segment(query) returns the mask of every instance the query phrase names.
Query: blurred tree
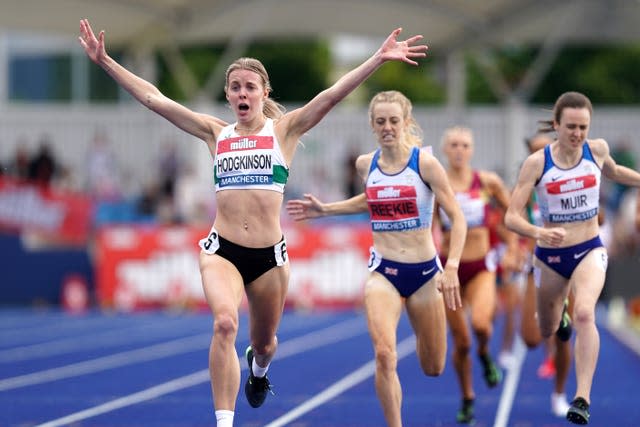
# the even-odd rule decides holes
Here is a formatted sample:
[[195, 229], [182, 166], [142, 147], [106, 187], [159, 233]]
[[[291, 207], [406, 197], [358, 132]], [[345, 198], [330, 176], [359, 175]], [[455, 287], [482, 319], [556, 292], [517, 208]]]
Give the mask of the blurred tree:
[[[298, 103], [306, 102], [327, 86], [327, 78], [331, 70], [331, 63], [329, 47], [326, 43], [315, 41], [275, 41], [267, 43], [255, 43], [250, 46], [244, 56], [255, 57], [263, 63], [269, 74], [273, 91], [272, 97], [279, 102]], [[196, 46], [182, 49], [184, 58], [199, 85], [204, 85], [223, 53], [223, 48], [219, 46]], [[185, 101], [185, 95], [175, 80], [171, 75], [164, 61], [159, 60], [158, 85], [161, 91], [170, 98], [180, 101]], [[222, 90], [218, 98], [218, 102], [226, 102]]]
[[640, 104], [640, 80], [637, 73], [640, 68], [640, 45], [590, 47], [569, 47], [565, 48], [544, 80], [533, 101], [548, 103], [553, 102], [559, 93], [569, 90], [583, 91], [596, 104]]
[[[89, 100], [92, 102], [108, 102], [117, 101], [119, 96], [119, 88], [117, 84], [102, 68], [95, 66], [91, 66], [88, 68], [89, 72]], [[110, 52], [109, 54], [117, 61], [122, 61], [121, 52]]]
[[[520, 83], [526, 71], [531, 65], [538, 53], [539, 48], [524, 46], [507, 46], [503, 48], [490, 51], [491, 58], [495, 63], [496, 68], [499, 70], [501, 76], [511, 89], [516, 89]], [[498, 97], [494, 94], [483, 73], [480, 69], [476, 61], [469, 57], [466, 58], [467, 77], [467, 96], [468, 102], [478, 104], [491, 104], [499, 102]]]
[[[223, 52], [222, 47], [214, 46], [199, 45], [197, 46], [192, 46], [181, 49], [183, 57], [199, 86], [204, 85], [209, 75], [216, 65]], [[179, 102], [184, 102], [186, 99], [186, 94], [181, 90], [180, 86], [173, 77], [165, 62], [158, 57], [158, 87], [166, 96]]]
[[368, 101], [376, 92], [393, 89], [401, 91], [409, 97], [414, 104], [442, 104], [445, 100], [445, 90], [442, 84], [437, 81], [434, 62], [425, 61], [418, 67], [407, 67], [406, 64], [395, 62], [387, 63], [382, 67], [363, 84], [367, 94], [364, 98]]
[[300, 103], [307, 102], [333, 82], [328, 81], [332, 69], [331, 54], [329, 46], [326, 42], [310, 40], [306, 41], [285, 41], [254, 44], [249, 49], [246, 55], [257, 58], [263, 63], [269, 74], [273, 91], [273, 98], [277, 101], [283, 103]]
[[[588, 95], [593, 102], [599, 104], [640, 104], [640, 80], [635, 76], [640, 66], [640, 45], [619, 45], [617, 46], [568, 46], [563, 49], [531, 99], [532, 103], [554, 103], [560, 93], [570, 90], [581, 91]], [[516, 88], [527, 70], [537, 56], [539, 48], [530, 46], [509, 46], [491, 51], [491, 57], [504, 80], [512, 89]], [[468, 79], [467, 84], [467, 98], [470, 103], [494, 103], [498, 100], [475, 61], [468, 59], [467, 64]]]
[[[640, 81], [636, 74], [640, 66], [640, 44], [598, 46], [565, 46], [531, 98], [532, 103], [548, 104], [554, 102], [559, 94], [568, 90], [577, 90], [586, 93], [594, 103], [620, 105], [640, 104]], [[333, 66], [328, 42], [312, 40], [297, 41], [272, 40], [251, 44], [245, 55], [261, 59], [270, 74], [274, 99], [285, 104], [304, 103], [331, 84]], [[360, 101], [365, 102], [379, 90], [396, 89], [408, 94], [415, 104], [444, 104], [446, 94], [442, 64], [444, 59], [431, 54], [419, 67], [409, 67], [396, 63], [386, 64], [362, 85]], [[39, 100], [69, 100], [71, 95], [70, 64], [68, 57], [13, 59], [10, 71], [11, 99], [28, 101]], [[539, 52], [539, 46], [506, 46], [489, 50], [488, 56], [503, 79], [511, 88], [515, 89]], [[198, 45], [182, 48], [184, 59], [199, 85], [204, 85], [223, 53], [223, 46]], [[496, 104], [498, 100], [477, 63], [470, 54], [466, 56], [467, 79], [467, 101], [471, 104]], [[111, 102], [119, 99], [119, 89], [113, 80], [98, 67], [89, 67], [90, 100]], [[158, 87], [169, 97], [183, 103], [186, 97], [158, 54]], [[121, 61], [123, 52], [111, 52], [115, 59]], [[217, 101], [224, 102], [224, 95], [220, 94]]]
[[493, 92], [485, 77], [476, 62], [467, 57], [465, 63], [467, 74], [467, 78], [466, 82], [467, 88], [467, 102], [474, 104], [494, 104], [498, 102], [498, 98]]

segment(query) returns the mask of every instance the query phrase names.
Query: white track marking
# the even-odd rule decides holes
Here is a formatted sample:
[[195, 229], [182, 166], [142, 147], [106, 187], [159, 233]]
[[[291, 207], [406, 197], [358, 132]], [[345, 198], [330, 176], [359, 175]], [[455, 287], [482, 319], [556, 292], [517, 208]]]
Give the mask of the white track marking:
[[605, 325], [606, 329], [622, 343], [638, 355], [640, 355], [640, 338], [637, 332], [635, 332], [627, 327], [610, 327], [607, 325]]
[[62, 426], [89, 418], [128, 406], [150, 400], [169, 393], [186, 388], [197, 385], [209, 380], [209, 371], [205, 369], [147, 389], [105, 403], [85, 410], [74, 413], [64, 417], [40, 424], [35, 427], [53, 427]]
[[141, 336], [149, 340], [153, 339], [160, 340], [172, 338], [165, 335], [158, 335], [157, 332], [166, 332], [166, 324], [158, 324], [154, 325], [144, 325], [140, 328], [137, 327], [133, 329], [130, 327], [88, 334], [78, 335], [73, 337], [63, 338], [52, 341], [0, 350], [0, 363], [4, 363], [37, 359], [45, 357], [96, 348], [105, 348], [111, 345], [117, 345], [126, 344], [138, 340]]
[[519, 383], [522, 365], [526, 357], [527, 349], [519, 335], [515, 335], [514, 347], [513, 351], [514, 359], [512, 366], [507, 371], [505, 380], [494, 423], [494, 427], [507, 427], [509, 418]]
[[[55, 427], [62, 426], [116, 410], [125, 407], [153, 399], [164, 395], [209, 381], [209, 373], [207, 368], [193, 373], [123, 397], [56, 419], [40, 424], [34, 427]], [[354, 318], [328, 327], [318, 331], [312, 332], [297, 338], [281, 343], [278, 349], [278, 359], [280, 359], [344, 340], [366, 332], [366, 325], [362, 318]], [[246, 370], [246, 365], [242, 365], [242, 370]]]
[[3, 379], [0, 380], [0, 391], [4, 391], [31, 385], [88, 374], [140, 362], [153, 360], [188, 352], [207, 348], [210, 341], [210, 334], [200, 334], [195, 336], [179, 339], [138, 349], [114, 354], [94, 359], [22, 375]]
[[[279, 427], [284, 426], [300, 417], [310, 411], [332, 399], [349, 389], [371, 377], [375, 374], [375, 360], [371, 360], [359, 368], [327, 388], [315, 396], [273, 421], [265, 425], [265, 427]], [[398, 344], [397, 349], [398, 361], [415, 351], [415, 336], [413, 334]]]

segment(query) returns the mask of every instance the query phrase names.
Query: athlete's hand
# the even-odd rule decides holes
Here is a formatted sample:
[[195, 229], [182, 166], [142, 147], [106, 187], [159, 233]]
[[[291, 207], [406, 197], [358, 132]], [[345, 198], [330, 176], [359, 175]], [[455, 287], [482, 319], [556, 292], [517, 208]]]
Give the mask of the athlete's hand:
[[566, 234], [566, 229], [559, 227], [554, 227], [552, 228], [539, 228], [539, 232], [537, 237], [537, 241], [544, 243], [544, 246], [555, 247], [559, 247], [564, 241]]
[[289, 215], [296, 221], [300, 221], [319, 217], [323, 216], [323, 208], [324, 204], [314, 196], [310, 194], [304, 194], [305, 200], [295, 199], [287, 201], [286, 208]]
[[100, 31], [97, 39], [87, 19], [82, 19], [80, 22], [80, 31], [79, 42], [91, 60], [97, 64], [100, 64], [100, 61], [107, 56], [104, 43], [104, 31]]
[[428, 46], [424, 45], [415, 45], [415, 43], [424, 37], [421, 35], [416, 35], [404, 41], [398, 41], [397, 39], [403, 28], [397, 28], [390, 34], [380, 48], [379, 52], [384, 61], [399, 60], [414, 65], [418, 65], [418, 63], [411, 58], [418, 58], [425, 57]]
[[447, 267], [445, 265], [444, 271], [436, 276], [436, 284], [437, 288], [443, 295], [444, 300], [447, 307], [454, 311], [462, 307], [462, 303], [460, 293], [460, 287], [457, 268], [451, 266]]

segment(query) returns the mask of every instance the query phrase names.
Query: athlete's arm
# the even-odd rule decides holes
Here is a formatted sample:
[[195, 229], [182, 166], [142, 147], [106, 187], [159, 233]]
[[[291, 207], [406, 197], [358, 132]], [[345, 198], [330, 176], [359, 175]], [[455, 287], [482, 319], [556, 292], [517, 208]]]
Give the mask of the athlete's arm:
[[[462, 211], [455, 197], [455, 194], [448, 180], [445, 170], [433, 155], [425, 155], [421, 153], [421, 161], [420, 168], [421, 174], [429, 184], [434, 194], [438, 204], [444, 211], [451, 221], [449, 249], [447, 256], [447, 265], [458, 267], [466, 239], [467, 225]], [[426, 158], [423, 164], [422, 158]]]
[[430, 186], [438, 203], [451, 220], [451, 226], [447, 259], [443, 274], [438, 276], [436, 280], [439, 288], [443, 294], [446, 305], [453, 310], [462, 307], [459, 286], [458, 269], [466, 237], [467, 225], [462, 211], [455, 197], [455, 193], [451, 187], [444, 169], [437, 159], [430, 154], [420, 153], [420, 174]]
[[535, 183], [538, 177], [538, 172], [541, 168], [539, 159], [531, 155], [526, 159], [521, 168], [516, 185], [512, 192], [509, 204], [504, 219], [507, 228], [523, 236], [538, 239], [540, 231], [538, 227], [530, 223], [526, 218], [526, 206], [529, 201], [534, 188]]
[[287, 201], [286, 208], [288, 213], [294, 220], [298, 221], [327, 216], [354, 214], [368, 211], [366, 195], [362, 193], [349, 199], [330, 203], [324, 203], [311, 194], [304, 194], [305, 200], [296, 199]]
[[426, 57], [427, 45], [416, 44], [423, 38], [420, 34], [401, 41], [397, 39], [401, 32], [402, 28], [397, 28], [389, 35], [377, 51], [362, 63], [341, 77], [330, 87], [322, 91], [301, 108], [292, 111], [283, 118], [287, 123], [285, 127], [286, 131], [285, 139], [296, 141], [305, 133], [314, 126], [337, 104], [359, 86], [384, 63], [390, 61], [401, 61], [413, 65], [419, 65], [414, 59]]
[[606, 177], [621, 184], [636, 187], [640, 187], [640, 173], [627, 167], [617, 164], [610, 154], [609, 146], [604, 139], [590, 140], [590, 147], [594, 155], [597, 158], [603, 159], [602, 168], [602, 174]]
[[218, 130], [225, 126], [226, 122], [213, 116], [197, 113], [166, 97], [152, 84], [127, 70], [108, 55], [105, 48], [104, 31], [100, 32], [96, 37], [88, 21], [85, 19], [80, 21], [80, 33], [79, 40], [87, 55], [92, 61], [103, 68], [117, 83], [143, 105], [162, 116], [181, 129], [207, 142], [211, 142]]
[[535, 184], [543, 168], [544, 157], [541, 151], [533, 154], [528, 157], [523, 164], [515, 187], [512, 193], [509, 205], [505, 215], [505, 225], [511, 230], [523, 236], [544, 242], [546, 245], [556, 247], [560, 245], [564, 239], [565, 231], [562, 227], [545, 228], [536, 226], [527, 220], [525, 211]]

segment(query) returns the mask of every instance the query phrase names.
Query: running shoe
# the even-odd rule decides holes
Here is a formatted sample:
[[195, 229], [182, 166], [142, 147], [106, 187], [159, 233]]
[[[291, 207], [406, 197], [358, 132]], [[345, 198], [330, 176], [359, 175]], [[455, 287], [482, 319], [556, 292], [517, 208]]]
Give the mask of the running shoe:
[[479, 355], [479, 357], [483, 366], [483, 376], [488, 387], [493, 388], [497, 386], [502, 380], [502, 372], [500, 368], [494, 363], [489, 354]]
[[249, 375], [245, 384], [245, 395], [251, 407], [258, 408], [263, 404], [266, 398], [268, 393], [274, 394], [269, 381], [266, 375], [263, 377], [255, 377], [252, 372], [253, 352], [252, 347], [248, 346], [245, 353], [249, 369]]
[[551, 379], [555, 376], [556, 372], [555, 363], [553, 357], [549, 356], [541, 363], [537, 370], [537, 376], [542, 379]]
[[551, 410], [554, 415], [558, 417], [566, 417], [570, 406], [567, 400], [565, 393], [559, 393], [553, 392], [551, 395]]
[[471, 425], [475, 424], [474, 411], [474, 399], [463, 399], [461, 408], [458, 412], [456, 418], [458, 423], [463, 424]]
[[568, 312], [568, 300], [565, 299], [562, 315], [558, 330], [556, 332], [557, 337], [564, 342], [568, 341], [571, 337], [572, 331], [571, 318]]
[[578, 424], [583, 425], [588, 424], [590, 415], [589, 410], [589, 403], [587, 403], [585, 399], [581, 397], [576, 397], [572, 402], [570, 406], [566, 415], [566, 419], [574, 424]]

